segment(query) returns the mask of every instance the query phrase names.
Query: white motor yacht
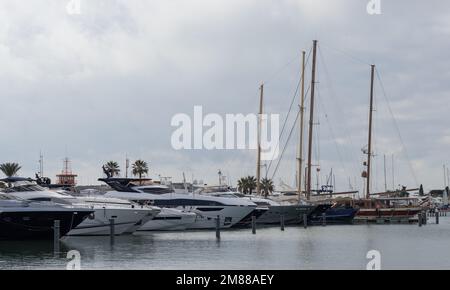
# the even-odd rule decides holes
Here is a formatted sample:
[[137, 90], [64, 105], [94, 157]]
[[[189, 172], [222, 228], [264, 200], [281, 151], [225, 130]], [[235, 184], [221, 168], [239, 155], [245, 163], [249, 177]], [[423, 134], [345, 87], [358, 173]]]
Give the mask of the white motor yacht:
[[196, 221], [192, 224], [188, 225], [186, 229], [211, 229], [216, 227], [217, 217], [220, 217], [220, 228], [229, 228], [236, 225], [242, 221], [250, 218], [257, 208], [257, 205], [251, 201], [239, 198], [227, 198], [188, 193], [175, 193], [172, 189], [167, 186], [158, 184], [148, 184], [150, 180], [144, 180], [121, 178], [108, 178], [104, 179], [98, 179], [112, 187], [116, 191], [107, 192], [104, 196], [130, 200], [142, 204], [151, 204], [163, 208], [175, 208], [180, 209], [186, 212], [191, 212], [197, 214]]
[[146, 222], [143, 226], [138, 229], [137, 232], [158, 231], [174, 231], [185, 230], [187, 229], [196, 222], [198, 215], [195, 213], [181, 210], [173, 208], [162, 208], [160, 213], [156, 217], [150, 221]]
[[282, 215], [286, 224], [290, 224], [301, 223], [305, 214], [308, 215], [314, 210], [315, 206], [307, 204], [302, 204], [282, 203], [266, 198], [258, 196], [245, 195], [238, 192], [232, 191], [226, 186], [207, 186], [197, 190], [197, 194], [209, 195], [219, 197], [240, 198], [248, 200], [256, 204], [261, 208], [266, 208], [266, 211], [262, 212], [257, 218], [257, 223], [262, 224], [280, 224]]
[[110, 235], [110, 219], [114, 219], [114, 231], [117, 236], [126, 233], [131, 233], [140, 228], [143, 224], [152, 219], [160, 212], [160, 208], [156, 207], [139, 205], [126, 200], [106, 198], [104, 197], [75, 197], [62, 191], [53, 191], [42, 187], [34, 183], [31, 179], [17, 178], [10, 178], [1, 180], [9, 185], [3, 191], [15, 197], [31, 201], [40, 202], [49, 202], [74, 206], [75, 207], [90, 209], [94, 211], [88, 218], [75, 228], [70, 231], [67, 235], [71, 236], [78, 235]]

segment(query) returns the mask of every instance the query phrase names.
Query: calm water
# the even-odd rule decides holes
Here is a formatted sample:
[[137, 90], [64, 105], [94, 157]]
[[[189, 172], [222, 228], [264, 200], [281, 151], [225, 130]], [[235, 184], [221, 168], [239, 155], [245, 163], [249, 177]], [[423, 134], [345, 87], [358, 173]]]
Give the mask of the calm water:
[[377, 250], [381, 252], [381, 264], [383, 269], [450, 269], [450, 217], [442, 217], [439, 225], [434, 225], [434, 218], [430, 218], [428, 225], [420, 228], [416, 225], [367, 225], [312, 227], [305, 230], [301, 227], [287, 227], [283, 233], [278, 227], [258, 229], [257, 234], [252, 236], [251, 230], [235, 230], [223, 231], [221, 241], [217, 242], [213, 231], [196, 232], [156, 233], [137, 236], [126, 236], [116, 237], [115, 245], [111, 247], [108, 237], [71, 237], [64, 240], [61, 247], [62, 255], [54, 256], [52, 242], [0, 242], [0, 269], [65, 269], [68, 261], [65, 256], [68, 250], [78, 250], [81, 254], [81, 269], [365, 269], [367, 263], [366, 254], [369, 250]]

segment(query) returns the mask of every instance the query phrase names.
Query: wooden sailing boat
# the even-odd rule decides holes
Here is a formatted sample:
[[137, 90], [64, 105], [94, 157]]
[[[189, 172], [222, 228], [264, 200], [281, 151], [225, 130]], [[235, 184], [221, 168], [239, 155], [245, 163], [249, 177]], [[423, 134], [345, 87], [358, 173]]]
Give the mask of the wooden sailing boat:
[[[357, 211], [353, 206], [345, 204], [337, 203], [335, 201], [325, 200], [316, 190], [317, 194], [315, 196], [317, 200], [315, 203], [317, 206], [316, 208], [309, 217], [310, 223], [323, 222], [323, 218], [325, 218], [327, 223], [333, 223], [337, 224], [348, 223], [352, 223]], [[315, 87], [316, 81], [316, 69], [317, 47], [318, 40], [313, 40], [313, 51], [312, 70], [311, 85], [310, 89], [311, 93], [309, 122], [308, 143], [308, 154], [306, 188], [306, 197], [308, 201], [311, 201], [312, 191], [313, 193], [312, 184], [312, 158], [313, 140], [314, 118]], [[334, 195], [337, 193], [329, 192], [326, 197]], [[351, 194], [357, 192], [347, 192], [339, 194]]]
[[355, 219], [359, 221], [364, 221], [368, 222], [372, 221], [381, 222], [392, 222], [411, 221], [414, 216], [415, 216], [423, 210], [420, 199], [411, 197], [371, 197], [371, 169], [372, 147], [372, 130], [373, 112], [374, 90], [374, 81], [375, 65], [371, 65], [370, 105], [369, 118], [368, 143], [367, 160], [364, 164], [367, 168], [362, 174], [362, 178], [366, 178], [366, 196], [364, 199], [354, 200], [351, 201], [352, 206], [359, 208], [359, 211]]

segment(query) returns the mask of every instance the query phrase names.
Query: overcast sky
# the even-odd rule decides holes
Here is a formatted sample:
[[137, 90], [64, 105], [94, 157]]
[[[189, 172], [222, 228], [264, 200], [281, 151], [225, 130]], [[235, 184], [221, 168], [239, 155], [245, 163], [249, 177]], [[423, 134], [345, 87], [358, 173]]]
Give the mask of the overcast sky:
[[[258, 85], [265, 81], [265, 110], [285, 117], [299, 78], [301, 49], [310, 51], [313, 39], [319, 39], [317, 123], [315, 164], [320, 164], [322, 179], [333, 167], [339, 190], [348, 190], [350, 185], [361, 189], [362, 149], [367, 143], [367, 127], [370, 63], [375, 63], [387, 94], [388, 106], [379, 81], [376, 86], [374, 190], [384, 190], [383, 155], [387, 155], [388, 187], [392, 187], [391, 157], [394, 153], [395, 184], [416, 185], [416, 180], [427, 188], [444, 186], [443, 163], [450, 165], [450, 95], [450, 4], [447, 0], [417, 1], [381, 1], [382, 15], [369, 15], [366, 11], [367, 0], [152, 0], [81, 0], [81, 15], [67, 14], [67, 0], [48, 0], [30, 1], [0, 0], [0, 162], [16, 161], [23, 166], [22, 175], [31, 176], [37, 171], [40, 149], [44, 154], [46, 175], [54, 178], [66, 154], [71, 158], [81, 184], [93, 183], [102, 175], [101, 164], [113, 159], [124, 165], [126, 155], [133, 160], [140, 158], [150, 162], [150, 177], [169, 176], [181, 181], [182, 174], [216, 184], [218, 168], [234, 181], [242, 176], [255, 174], [255, 151], [174, 151], [171, 146], [171, 118], [178, 113], [193, 114], [193, 105], [202, 105], [205, 113], [255, 113], [258, 107]], [[276, 186], [281, 180], [290, 185], [295, 185], [295, 142], [298, 138], [296, 129], [275, 177]], [[389, 108], [393, 113], [401, 135], [400, 139]]]

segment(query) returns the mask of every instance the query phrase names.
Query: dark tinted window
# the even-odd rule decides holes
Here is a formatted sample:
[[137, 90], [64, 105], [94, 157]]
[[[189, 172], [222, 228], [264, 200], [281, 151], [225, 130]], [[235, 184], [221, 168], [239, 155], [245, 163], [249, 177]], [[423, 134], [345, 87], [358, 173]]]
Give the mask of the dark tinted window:
[[173, 193], [173, 190], [166, 188], [142, 188], [144, 189], [139, 189], [146, 193], [155, 194], [162, 194]]

